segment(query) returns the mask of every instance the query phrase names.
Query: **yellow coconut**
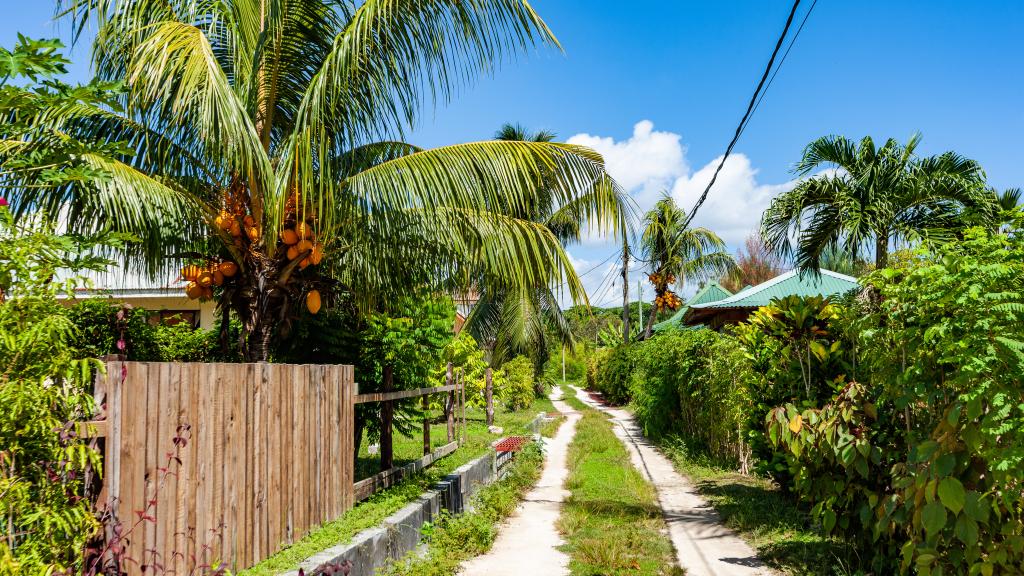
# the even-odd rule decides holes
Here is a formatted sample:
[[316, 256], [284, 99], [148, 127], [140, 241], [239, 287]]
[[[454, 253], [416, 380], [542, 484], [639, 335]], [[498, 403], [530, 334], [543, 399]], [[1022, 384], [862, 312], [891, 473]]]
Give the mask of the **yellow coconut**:
[[288, 260], [294, 260], [298, 257], [299, 253], [297, 247], [293, 245], [293, 246], [288, 247], [286, 254]]
[[225, 278], [229, 278], [234, 276], [238, 271], [238, 265], [233, 262], [229, 261], [224, 261], [218, 266], [218, 270], [222, 273]]
[[189, 298], [194, 300], [202, 296], [203, 290], [199, 285], [194, 282], [189, 282], [185, 289], [186, 294]]
[[281, 232], [280, 236], [283, 243], [290, 246], [299, 242], [299, 238], [295, 230], [286, 228]]
[[260, 232], [258, 227], [247, 227], [247, 233], [250, 240], [254, 242], [258, 240], [260, 236]]
[[197, 278], [196, 283], [200, 286], [204, 288], [209, 287], [213, 283], [214, 275], [209, 271], [204, 270]]
[[306, 301], [306, 305], [311, 314], [317, 314], [321, 307], [321, 299], [320, 294], [318, 290], [312, 290], [307, 294]]
[[311, 226], [304, 222], [300, 222], [296, 225], [295, 230], [299, 238], [303, 239], [308, 238], [312, 235], [312, 230]]
[[321, 244], [317, 244], [313, 246], [310, 258], [312, 264], [317, 265], [322, 261], [323, 257], [323, 250]]
[[182, 278], [189, 281], [195, 281], [203, 269], [196, 265], [187, 265], [182, 269], [181, 274]]

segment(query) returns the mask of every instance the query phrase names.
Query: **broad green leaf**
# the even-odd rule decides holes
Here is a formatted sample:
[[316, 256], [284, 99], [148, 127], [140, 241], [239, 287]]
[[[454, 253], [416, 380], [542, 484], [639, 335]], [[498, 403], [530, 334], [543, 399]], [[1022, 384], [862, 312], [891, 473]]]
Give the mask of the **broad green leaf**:
[[946, 508], [939, 501], [934, 501], [925, 505], [922, 511], [922, 524], [929, 537], [933, 536], [945, 527], [947, 516]]
[[959, 513], [963, 508], [965, 503], [965, 489], [959, 480], [953, 477], [946, 477], [938, 484], [938, 496], [943, 505], [955, 515]]

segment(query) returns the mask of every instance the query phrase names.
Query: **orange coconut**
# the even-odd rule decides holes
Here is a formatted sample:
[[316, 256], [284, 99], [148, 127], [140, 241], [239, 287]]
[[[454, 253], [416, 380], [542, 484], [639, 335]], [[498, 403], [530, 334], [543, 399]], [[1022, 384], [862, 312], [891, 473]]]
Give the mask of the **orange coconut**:
[[319, 291], [314, 289], [310, 291], [307, 295], [306, 300], [306, 305], [311, 314], [317, 314], [321, 307], [321, 297]]

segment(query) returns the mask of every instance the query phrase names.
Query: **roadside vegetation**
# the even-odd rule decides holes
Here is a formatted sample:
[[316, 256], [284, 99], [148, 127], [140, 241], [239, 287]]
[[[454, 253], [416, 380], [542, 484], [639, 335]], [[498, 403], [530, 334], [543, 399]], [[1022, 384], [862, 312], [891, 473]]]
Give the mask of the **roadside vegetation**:
[[383, 573], [389, 576], [447, 576], [456, 574], [462, 562], [488, 551], [497, 537], [499, 523], [513, 513], [522, 497], [537, 481], [540, 475], [544, 457], [538, 444], [530, 444], [517, 454], [506, 475], [499, 481], [480, 489], [467, 512], [456, 516], [444, 514], [437, 522], [423, 528], [424, 540], [428, 547], [425, 556], [420, 556], [414, 551], [404, 560], [396, 562]]
[[571, 557], [570, 570], [575, 575], [633, 574], [650, 575], [671, 575], [684, 573], [675, 564], [674, 550], [670, 542], [654, 488], [633, 466], [626, 448], [613, 431], [611, 421], [600, 412], [588, 407], [576, 398], [573, 390], [563, 387], [568, 405], [583, 413], [577, 425], [576, 434], [569, 448], [569, 475], [565, 488], [571, 492], [564, 505], [558, 525], [566, 540], [565, 550]]
[[[1024, 562], [1024, 502], [1016, 485], [1024, 470], [1019, 448], [1024, 434], [1024, 410], [1018, 401], [1024, 376], [1024, 242], [1021, 234], [1024, 218], [1016, 209], [992, 217], [998, 196], [990, 190], [960, 196], [974, 200], [957, 205], [943, 204], [944, 213], [929, 221], [931, 239], [876, 259], [876, 269], [862, 277], [863, 291], [833, 298], [786, 296], [774, 300], [741, 323], [718, 333], [703, 329], [670, 330], [643, 342], [600, 349], [589, 355], [588, 385], [617, 402], [630, 404], [646, 434], [663, 446], [683, 472], [692, 475], [729, 524], [745, 535], [771, 564], [793, 574], [819, 573], [823, 568], [840, 573], [1011, 574]], [[922, 186], [954, 183], [914, 169], [902, 166]], [[817, 248], [802, 242], [802, 264], [815, 265]], [[943, 157], [927, 161], [931, 170], [955, 158]], [[887, 220], [882, 229], [896, 221], [905, 240], [906, 220]], [[971, 203], [988, 197], [991, 207]]]

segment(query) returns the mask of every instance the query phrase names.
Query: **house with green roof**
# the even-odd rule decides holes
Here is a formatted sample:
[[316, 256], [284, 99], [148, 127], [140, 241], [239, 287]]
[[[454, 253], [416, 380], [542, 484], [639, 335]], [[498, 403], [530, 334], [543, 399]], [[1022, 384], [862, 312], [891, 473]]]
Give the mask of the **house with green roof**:
[[683, 320], [688, 308], [695, 304], [699, 304], [717, 301], [732, 296], [732, 292], [723, 287], [717, 282], [710, 282], [699, 289], [696, 294], [687, 301], [686, 305], [682, 307], [670, 318], [654, 325], [652, 329], [656, 332], [665, 330], [685, 328]]
[[686, 326], [705, 325], [717, 330], [725, 325], [743, 322], [752, 313], [759, 308], [767, 305], [774, 299], [792, 295], [803, 296], [831, 296], [844, 294], [860, 287], [856, 278], [828, 270], [822, 269], [820, 275], [800, 274], [794, 270], [752, 287], [746, 288], [735, 294], [715, 301], [688, 304], [681, 322]]

